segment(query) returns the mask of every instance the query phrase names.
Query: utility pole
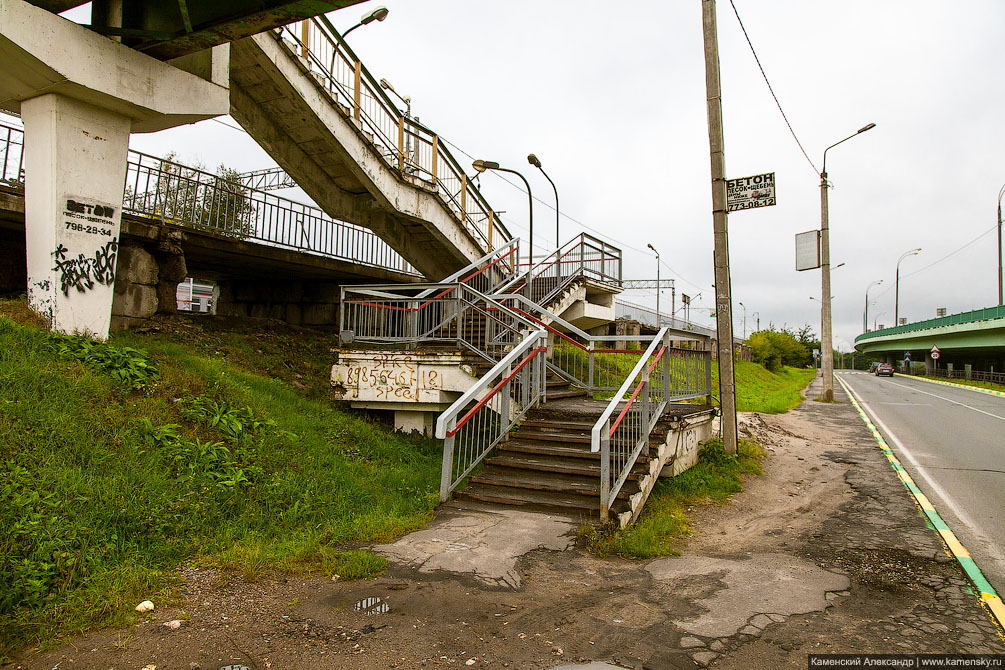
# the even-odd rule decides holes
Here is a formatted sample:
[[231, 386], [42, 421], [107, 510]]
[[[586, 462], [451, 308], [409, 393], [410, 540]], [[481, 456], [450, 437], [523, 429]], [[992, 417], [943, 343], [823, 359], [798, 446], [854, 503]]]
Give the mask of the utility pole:
[[702, 0], [703, 30], [712, 193], [714, 246], [714, 269], [715, 273], [719, 379], [721, 410], [721, 429], [726, 453], [736, 453], [738, 440], [737, 429], [729, 260], [728, 243], [728, 232], [720, 81], [715, 0]]

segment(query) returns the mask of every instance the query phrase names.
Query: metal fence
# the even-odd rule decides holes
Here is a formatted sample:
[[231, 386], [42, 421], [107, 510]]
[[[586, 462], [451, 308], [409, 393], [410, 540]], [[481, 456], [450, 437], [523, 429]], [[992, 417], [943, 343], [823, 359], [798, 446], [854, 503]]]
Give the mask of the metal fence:
[[954, 369], [950, 370], [942, 368], [938, 368], [928, 371], [919, 365], [917, 370], [913, 369], [907, 374], [912, 374], [949, 379], [956, 379], [970, 381], [976, 381], [1005, 386], [1005, 373], [962, 369]]
[[245, 240], [418, 276], [418, 272], [385, 242], [369, 229], [329, 217], [320, 209], [247, 186], [237, 173], [216, 174], [138, 152], [129, 151], [123, 202], [123, 212], [241, 240]]
[[376, 151], [392, 169], [398, 170], [403, 178], [413, 178], [434, 185], [442, 199], [475, 238], [481, 241], [486, 251], [512, 238], [477, 188], [468, 181], [465, 171], [449, 151], [439, 136], [416, 119], [402, 113], [324, 15], [276, 29], [274, 34], [311, 74], [343, 114], [352, 118], [372, 143]]
[[622, 254], [621, 249], [588, 234], [581, 233], [544, 258], [529, 266], [528, 270], [514, 278], [510, 285], [500, 288], [504, 292], [521, 292], [537, 304], [548, 305], [570, 282], [579, 278], [586, 278], [616, 286], [620, 284], [622, 276]]
[[709, 396], [711, 387], [710, 353], [672, 348], [669, 328], [663, 327], [640, 357], [591, 431], [591, 451], [601, 453], [601, 518], [606, 521], [619, 492], [631, 474], [640, 454], [648, 447], [650, 433], [671, 402]]
[[545, 357], [547, 350], [547, 334], [543, 331], [534, 331], [527, 334], [523, 341], [437, 418], [435, 436], [444, 440], [443, 463], [441, 473], [440, 499], [445, 502], [452, 491], [512, 429], [529, 409], [546, 397], [546, 376]]

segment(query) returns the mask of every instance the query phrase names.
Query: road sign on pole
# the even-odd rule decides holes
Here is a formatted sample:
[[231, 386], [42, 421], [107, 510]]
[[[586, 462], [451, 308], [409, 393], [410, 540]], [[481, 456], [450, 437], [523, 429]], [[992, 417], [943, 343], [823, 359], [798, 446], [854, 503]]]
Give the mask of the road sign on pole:
[[938, 360], [940, 356], [941, 352], [937, 345], [933, 345], [930, 351], [930, 357], [934, 360]]
[[795, 235], [796, 267], [796, 271], [801, 271], [815, 269], [821, 267], [820, 240], [820, 230], [813, 230]]

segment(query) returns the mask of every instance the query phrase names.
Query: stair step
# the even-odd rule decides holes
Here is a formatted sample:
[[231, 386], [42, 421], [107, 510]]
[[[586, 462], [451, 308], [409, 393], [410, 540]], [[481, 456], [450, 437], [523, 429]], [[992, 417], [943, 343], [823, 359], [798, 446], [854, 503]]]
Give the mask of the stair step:
[[[588, 497], [592, 501], [598, 501], [600, 494], [600, 484], [599, 479], [594, 481], [578, 480], [564, 480], [549, 478], [545, 476], [513, 478], [507, 477], [500, 473], [482, 473], [471, 477], [471, 482], [488, 486], [505, 487], [524, 490], [545, 491], [564, 494], [570, 496], [576, 495]], [[622, 488], [617, 497], [624, 499], [629, 499], [631, 492]]]
[[[520, 506], [532, 508], [552, 509], [564, 511], [580, 511], [585, 517], [599, 518], [599, 497], [592, 501], [584, 496], [569, 495], [551, 492], [515, 489], [508, 487], [500, 487], [485, 485], [476, 485], [454, 493], [456, 498], [474, 500], [494, 504]], [[627, 501], [617, 500], [611, 509], [611, 514], [620, 514], [628, 509]]]
[[529, 420], [525, 418], [520, 423], [521, 428], [543, 428], [559, 430], [563, 429], [590, 432], [596, 421], [574, 421], [560, 420], [556, 421], [535, 419]]
[[[580, 459], [590, 461], [599, 461], [601, 457], [600, 452], [590, 452], [588, 442], [581, 447], [565, 447], [546, 445], [534, 442], [528, 442], [512, 439], [497, 446], [498, 451], [522, 454], [529, 454], [562, 459]], [[643, 453], [638, 457], [637, 462], [642, 463], [648, 463], [652, 458], [649, 454]]]
[[566, 391], [548, 391], [547, 395], [547, 399], [551, 400], [560, 399], [580, 397], [587, 397], [590, 395], [588, 391], [580, 389], [571, 389]]
[[[553, 459], [545, 457], [537, 457], [521, 454], [506, 454], [485, 459], [486, 466], [562, 474], [574, 475], [600, 478], [600, 463]], [[645, 474], [644, 468], [637, 464], [629, 474], [628, 479], [637, 480]]]
[[527, 441], [556, 442], [567, 444], [582, 444], [589, 445], [591, 442], [591, 435], [589, 430], [581, 431], [576, 431], [572, 430], [560, 432], [552, 432], [540, 429], [534, 430], [527, 430], [521, 425], [520, 429], [511, 434], [511, 438]]

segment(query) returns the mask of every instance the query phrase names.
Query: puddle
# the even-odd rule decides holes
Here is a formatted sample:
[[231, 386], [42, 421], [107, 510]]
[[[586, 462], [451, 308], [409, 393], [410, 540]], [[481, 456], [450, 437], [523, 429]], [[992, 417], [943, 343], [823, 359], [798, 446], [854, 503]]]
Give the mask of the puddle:
[[368, 616], [383, 614], [388, 613], [390, 609], [389, 605], [379, 597], [371, 597], [355, 602], [355, 611], [366, 614]]

